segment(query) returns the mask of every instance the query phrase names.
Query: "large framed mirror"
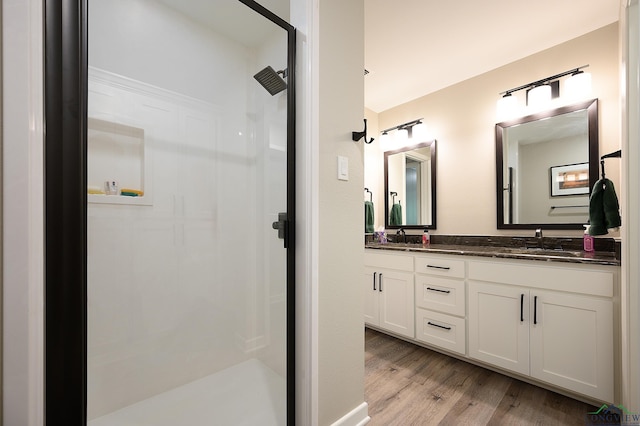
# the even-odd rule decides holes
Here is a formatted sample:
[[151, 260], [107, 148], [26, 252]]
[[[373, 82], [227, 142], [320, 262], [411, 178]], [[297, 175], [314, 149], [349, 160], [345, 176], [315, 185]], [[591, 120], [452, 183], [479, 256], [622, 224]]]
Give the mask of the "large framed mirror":
[[384, 153], [385, 201], [385, 227], [390, 229], [401, 228], [423, 228], [436, 229], [436, 173], [437, 169], [436, 152], [436, 141], [432, 140]]
[[497, 229], [580, 229], [587, 223], [590, 191], [598, 178], [598, 100], [591, 100], [496, 124], [495, 128], [497, 192]]

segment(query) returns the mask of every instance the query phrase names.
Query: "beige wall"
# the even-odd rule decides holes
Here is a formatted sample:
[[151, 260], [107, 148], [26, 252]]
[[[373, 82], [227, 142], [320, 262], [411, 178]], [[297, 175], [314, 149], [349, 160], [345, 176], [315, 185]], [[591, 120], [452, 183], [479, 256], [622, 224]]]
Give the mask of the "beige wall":
[[[437, 230], [433, 233], [474, 235], [527, 234], [531, 231], [498, 231], [496, 225], [496, 207], [494, 125], [496, 121], [496, 102], [500, 92], [589, 63], [588, 71], [592, 74], [592, 97], [599, 98], [600, 155], [620, 149], [620, 109], [618, 27], [615, 23], [565, 43], [436, 92], [377, 114], [366, 110], [367, 115], [377, 128], [385, 129], [423, 116], [429, 128], [430, 139], [437, 139]], [[375, 142], [373, 147], [367, 146], [365, 186], [377, 188], [376, 227], [381, 226], [384, 220], [383, 175], [382, 152], [368, 152], [392, 149]], [[620, 161], [613, 159], [606, 162], [607, 175], [620, 189]], [[581, 231], [548, 231], [544, 235], [579, 235]]]
[[[317, 289], [318, 311], [318, 425], [328, 425], [340, 419], [364, 402], [364, 368], [363, 289], [360, 283], [362, 278], [364, 214], [360, 195], [363, 190], [363, 142], [353, 143], [350, 132], [362, 130], [364, 95], [363, 80], [364, 58], [364, 1], [325, 0], [318, 3], [318, 82], [319, 92], [317, 96], [318, 114], [318, 155], [317, 162], [318, 172]], [[349, 181], [337, 180], [337, 156], [347, 156], [349, 164]]]

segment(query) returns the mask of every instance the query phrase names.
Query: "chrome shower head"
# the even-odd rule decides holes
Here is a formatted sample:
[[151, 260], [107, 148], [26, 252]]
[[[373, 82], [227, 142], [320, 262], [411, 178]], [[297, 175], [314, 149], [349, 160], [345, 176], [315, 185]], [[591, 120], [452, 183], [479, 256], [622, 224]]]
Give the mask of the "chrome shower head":
[[255, 73], [254, 77], [272, 96], [286, 89], [287, 88], [287, 84], [279, 74], [282, 74], [286, 79], [286, 70], [278, 71], [277, 72], [270, 66], [268, 66], [256, 74]]

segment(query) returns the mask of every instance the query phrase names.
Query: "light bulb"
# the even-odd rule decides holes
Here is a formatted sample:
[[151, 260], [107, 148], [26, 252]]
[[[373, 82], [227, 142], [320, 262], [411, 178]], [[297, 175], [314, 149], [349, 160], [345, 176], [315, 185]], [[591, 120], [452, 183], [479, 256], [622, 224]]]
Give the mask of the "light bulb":
[[518, 113], [517, 98], [510, 93], [507, 93], [497, 101], [496, 110], [496, 116], [498, 122], [508, 120], [515, 117]]
[[401, 143], [405, 143], [408, 139], [408, 130], [405, 128], [401, 128], [397, 130], [395, 138], [394, 138], [396, 142]]
[[413, 126], [412, 129], [412, 139], [420, 141], [425, 141], [427, 138], [427, 127], [425, 123], [421, 122], [419, 122], [419, 123]]
[[543, 84], [535, 87], [529, 91], [528, 96], [528, 105], [531, 109], [535, 110], [539, 110], [543, 108], [548, 106], [551, 100], [552, 96], [551, 90], [551, 86], [547, 84]]
[[565, 81], [564, 88], [565, 96], [567, 100], [574, 101], [588, 98], [591, 94], [591, 74], [581, 71], [575, 73]]

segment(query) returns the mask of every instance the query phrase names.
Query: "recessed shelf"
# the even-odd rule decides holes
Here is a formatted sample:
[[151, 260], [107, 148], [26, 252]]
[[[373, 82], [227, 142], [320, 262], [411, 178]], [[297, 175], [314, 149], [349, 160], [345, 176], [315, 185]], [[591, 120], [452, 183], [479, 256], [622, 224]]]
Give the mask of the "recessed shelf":
[[88, 152], [87, 183], [89, 188], [98, 188], [104, 190], [106, 181], [117, 181], [119, 188], [128, 188], [143, 191], [143, 196], [135, 197], [116, 195], [94, 194], [88, 194], [88, 202], [95, 203], [141, 205], [152, 205], [150, 152], [145, 140], [144, 129], [137, 127], [90, 117], [87, 125]]

